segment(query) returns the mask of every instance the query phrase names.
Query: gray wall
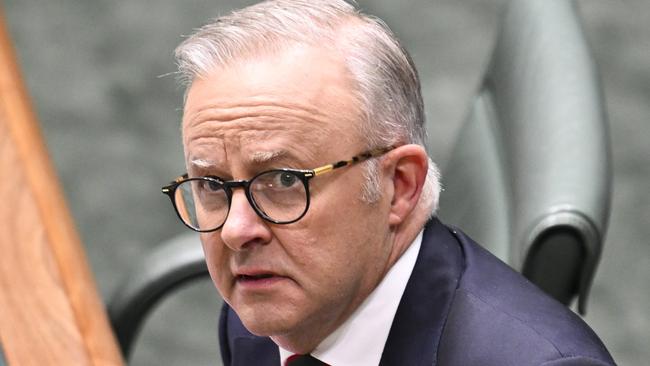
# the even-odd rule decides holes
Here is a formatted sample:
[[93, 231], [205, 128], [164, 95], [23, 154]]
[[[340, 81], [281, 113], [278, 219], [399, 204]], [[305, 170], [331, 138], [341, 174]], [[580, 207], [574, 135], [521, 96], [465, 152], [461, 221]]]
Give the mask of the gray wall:
[[[183, 171], [179, 127], [182, 91], [176, 86], [173, 76], [160, 76], [174, 71], [172, 51], [183, 35], [218, 14], [252, 1], [211, 1], [5, 0], [4, 8], [27, 83], [66, 194], [104, 298], [108, 298], [128, 269], [159, 243], [185, 230], [173, 215], [168, 201], [159, 191], [160, 186]], [[650, 358], [650, 242], [650, 201], [649, 194], [650, 174], [650, 24], [641, 17], [650, 13], [648, 1], [582, 0], [580, 4], [587, 33], [603, 75], [611, 125], [614, 159], [614, 193], [611, 222], [603, 259], [593, 287], [587, 321], [598, 332], [621, 365], [642, 365]], [[454, 138], [489, 55], [503, 0], [429, 1], [360, 0], [362, 7], [384, 19], [404, 41], [414, 57], [422, 78], [434, 160], [444, 165]], [[183, 295], [166, 301], [151, 317], [134, 353], [133, 365], [217, 364], [216, 328], [218, 299], [208, 280], [183, 291]]]

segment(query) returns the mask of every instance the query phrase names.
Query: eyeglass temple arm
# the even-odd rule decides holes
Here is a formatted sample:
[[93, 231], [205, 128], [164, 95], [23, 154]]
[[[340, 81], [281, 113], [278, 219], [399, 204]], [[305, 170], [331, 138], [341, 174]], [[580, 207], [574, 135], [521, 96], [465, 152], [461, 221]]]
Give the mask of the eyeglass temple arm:
[[182, 181], [183, 180], [188, 178], [188, 174], [186, 173], [182, 175], [177, 177], [174, 181], [172, 181], [168, 184], [166, 186], [162, 187], [162, 193], [166, 194], [170, 192], [172, 188], [173, 185]]
[[369, 159], [375, 157], [380, 156], [396, 148], [394, 145], [389, 147], [381, 148], [371, 150], [360, 154], [355, 156], [348, 160], [344, 160], [334, 163], [326, 165], [313, 169], [314, 177], [334, 170], [343, 167], [355, 164]]

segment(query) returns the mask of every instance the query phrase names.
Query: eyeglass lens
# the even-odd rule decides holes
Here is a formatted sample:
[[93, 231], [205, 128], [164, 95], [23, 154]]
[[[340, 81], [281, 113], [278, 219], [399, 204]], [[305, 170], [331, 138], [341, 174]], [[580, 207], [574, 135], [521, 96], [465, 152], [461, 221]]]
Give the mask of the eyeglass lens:
[[[261, 173], [252, 179], [248, 185], [248, 195], [253, 202], [253, 207], [259, 216], [276, 223], [286, 223], [294, 221], [301, 217], [307, 209], [308, 201], [306, 183], [296, 173], [278, 170]], [[175, 195], [175, 203], [180, 217], [188, 226], [201, 231], [211, 231], [219, 228], [225, 223], [230, 207], [230, 196], [227, 185], [215, 179], [205, 177], [186, 180], [177, 187]]]
[[175, 196], [175, 200], [178, 212], [183, 221], [189, 226], [195, 229], [202, 230], [209, 230], [215, 227], [221, 226], [227, 217], [229, 202], [226, 192], [218, 180], [198, 178], [189, 180], [184, 182], [177, 187]]

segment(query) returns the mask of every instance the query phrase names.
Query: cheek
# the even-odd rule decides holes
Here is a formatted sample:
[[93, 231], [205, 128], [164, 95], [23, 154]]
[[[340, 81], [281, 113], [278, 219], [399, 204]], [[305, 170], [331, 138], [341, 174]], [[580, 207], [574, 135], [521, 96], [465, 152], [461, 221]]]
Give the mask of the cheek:
[[310, 319], [319, 324], [325, 324], [336, 323], [338, 319], [347, 314], [365, 298], [374, 285], [377, 273], [368, 252], [364, 250], [370, 242], [360, 242], [357, 234], [347, 230], [342, 230], [334, 225], [329, 227], [317, 226], [317, 231], [306, 230], [303, 235], [298, 235], [294, 232], [293, 239], [302, 236], [301, 247], [292, 248], [287, 253], [291, 266], [294, 270], [293, 275], [298, 284], [299, 291], [290, 293], [287, 297], [296, 310], [288, 312], [302, 319]]
[[213, 282], [222, 296], [222, 297], [227, 298], [229, 297], [232, 290], [232, 284], [231, 277], [228, 265], [228, 260], [229, 252], [226, 246], [218, 240], [218, 236], [214, 233], [201, 233], [201, 240], [207, 266]]
[[377, 271], [381, 271], [388, 257], [390, 250], [387, 239], [387, 227], [385, 211], [383, 205], [370, 205], [360, 202], [357, 197], [348, 197], [351, 203], [346, 206], [344, 205], [337, 215], [335, 215], [328, 234], [331, 238], [330, 251], [336, 256], [335, 261], [339, 264], [340, 270], [363, 277], [363, 281], [375, 276]]
[[[323, 291], [328, 288], [355, 288], [374, 272], [374, 267], [383, 260], [377, 256], [382, 256], [381, 244], [382, 240], [378, 230], [374, 229], [374, 225], [368, 226], [364, 224], [369, 217], [358, 218], [358, 211], [342, 204], [339, 210], [320, 215], [311, 215], [301, 223], [301, 229], [277, 233], [278, 239], [283, 242], [291, 261], [299, 268], [305, 286], [314, 291]], [[333, 286], [322, 286], [325, 282]], [[287, 243], [299, 243], [299, 245], [292, 245]]]

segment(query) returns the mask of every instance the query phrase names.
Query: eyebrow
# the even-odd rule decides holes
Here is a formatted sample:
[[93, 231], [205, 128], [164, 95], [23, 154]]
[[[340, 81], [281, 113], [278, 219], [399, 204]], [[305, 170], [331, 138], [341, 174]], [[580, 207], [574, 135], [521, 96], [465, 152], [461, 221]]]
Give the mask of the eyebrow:
[[217, 164], [213, 161], [208, 159], [198, 158], [194, 158], [190, 160], [190, 165], [197, 168], [204, 169], [215, 167]]
[[[248, 159], [249, 163], [256, 165], [262, 165], [288, 157], [290, 155], [287, 150], [278, 150], [274, 151], [259, 151], [252, 154]], [[218, 165], [216, 161], [210, 159], [202, 158], [192, 158], [189, 163], [191, 167], [201, 170], [207, 170], [216, 168]]]
[[288, 152], [285, 150], [278, 150], [274, 151], [261, 151], [253, 153], [250, 158], [250, 161], [255, 164], [265, 164], [274, 161], [279, 160], [288, 156]]

